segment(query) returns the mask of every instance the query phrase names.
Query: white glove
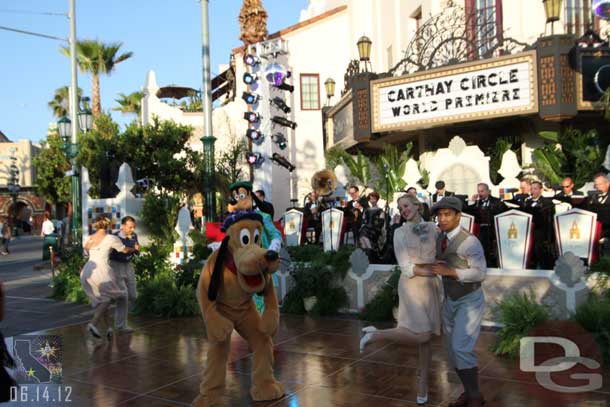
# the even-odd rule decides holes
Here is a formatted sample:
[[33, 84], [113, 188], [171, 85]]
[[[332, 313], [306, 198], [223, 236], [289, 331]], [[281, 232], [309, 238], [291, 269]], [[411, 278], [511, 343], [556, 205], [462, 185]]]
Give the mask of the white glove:
[[281, 240], [277, 239], [273, 239], [270, 244], [268, 248], [268, 250], [271, 250], [276, 252], [279, 253], [282, 247], [282, 245]]

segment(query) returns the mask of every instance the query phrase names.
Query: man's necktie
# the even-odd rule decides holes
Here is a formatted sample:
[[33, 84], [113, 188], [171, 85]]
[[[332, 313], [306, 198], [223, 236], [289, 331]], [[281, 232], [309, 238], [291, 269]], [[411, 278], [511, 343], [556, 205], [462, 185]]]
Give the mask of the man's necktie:
[[441, 250], [443, 254], [446, 250], [448, 245], [448, 238], [446, 234], [445, 235], [441, 243]]

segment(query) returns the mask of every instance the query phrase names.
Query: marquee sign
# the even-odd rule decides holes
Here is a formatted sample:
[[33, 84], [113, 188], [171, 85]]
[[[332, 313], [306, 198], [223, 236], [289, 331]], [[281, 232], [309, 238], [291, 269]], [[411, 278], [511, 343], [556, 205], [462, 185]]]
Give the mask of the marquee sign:
[[535, 50], [523, 53], [489, 60], [461, 64], [457, 66], [440, 68], [397, 78], [389, 78], [372, 81], [373, 132], [380, 132], [392, 130], [404, 130], [441, 125], [448, 122], [461, 122], [496, 117], [535, 113], [538, 112], [537, 75]]

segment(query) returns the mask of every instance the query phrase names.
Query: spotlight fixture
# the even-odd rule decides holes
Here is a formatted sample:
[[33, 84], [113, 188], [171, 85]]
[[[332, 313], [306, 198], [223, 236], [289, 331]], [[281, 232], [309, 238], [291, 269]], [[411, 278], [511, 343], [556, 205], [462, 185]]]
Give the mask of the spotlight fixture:
[[248, 72], [245, 72], [243, 76], [243, 82], [248, 85], [250, 85], [257, 81], [258, 80], [258, 76], [256, 74], [252, 74]]
[[273, 64], [269, 64], [265, 70], [265, 77], [269, 83], [277, 86], [283, 83], [285, 79], [290, 76], [288, 71], [281, 65], [276, 63], [271, 63]]
[[253, 92], [243, 92], [242, 97], [242, 98], [246, 103], [251, 105], [256, 103], [261, 99], [261, 95], [257, 93]]
[[264, 161], [264, 158], [260, 153], [256, 152], [248, 152], [246, 155], [247, 162], [251, 165], [255, 167], [260, 167]]
[[285, 137], [282, 133], [277, 133], [271, 136], [272, 141], [276, 143], [281, 150], [285, 150], [287, 147], [287, 141]]
[[273, 122], [280, 125], [285, 127], [289, 127], [294, 130], [297, 126], [297, 123], [280, 116], [273, 116], [271, 120]]
[[606, 19], [610, 19], [610, 0], [594, 0], [593, 3], [593, 9], [595, 14], [600, 18]]
[[259, 114], [255, 112], [245, 112], [244, 115], [244, 119], [248, 121], [250, 123], [256, 123], [260, 122], [261, 118], [260, 114]]
[[277, 153], [273, 153], [271, 160], [273, 161], [280, 166], [286, 168], [290, 172], [294, 171], [296, 168], [293, 164], [288, 161], [285, 157]]
[[251, 141], [258, 144], [259, 143], [263, 141], [264, 137], [260, 131], [256, 129], [248, 129], [246, 135]]
[[294, 91], [295, 87], [285, 82], [283, 82], [278, 85], [272, 85], [275, 87], [282, 90], [288, 91], [291, 93]]
[[259, 57], [255, 55], [251, 54], [246, 54], [244, 57], [244, 63], [248, 66], [253, 67], [259, 65], [261, 61]]
[[270, 103], [287, 114], [291, 112], [291, 108], [286, 104], [284, 100], [279, 97], [275, 97], [270, 100]]

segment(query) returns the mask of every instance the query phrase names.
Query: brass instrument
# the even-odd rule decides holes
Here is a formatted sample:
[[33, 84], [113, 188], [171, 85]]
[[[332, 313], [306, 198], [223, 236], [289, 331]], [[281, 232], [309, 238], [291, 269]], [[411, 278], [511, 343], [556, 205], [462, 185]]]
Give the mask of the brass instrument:
[[331, 196], [334, 192], [337, 186], [337, 179], [333, 171], [329, 169], [325, 169], [315, 173], [312, 178], [311, 183], [312, 189], [317, 192], [318, 196], [327, 197]]

